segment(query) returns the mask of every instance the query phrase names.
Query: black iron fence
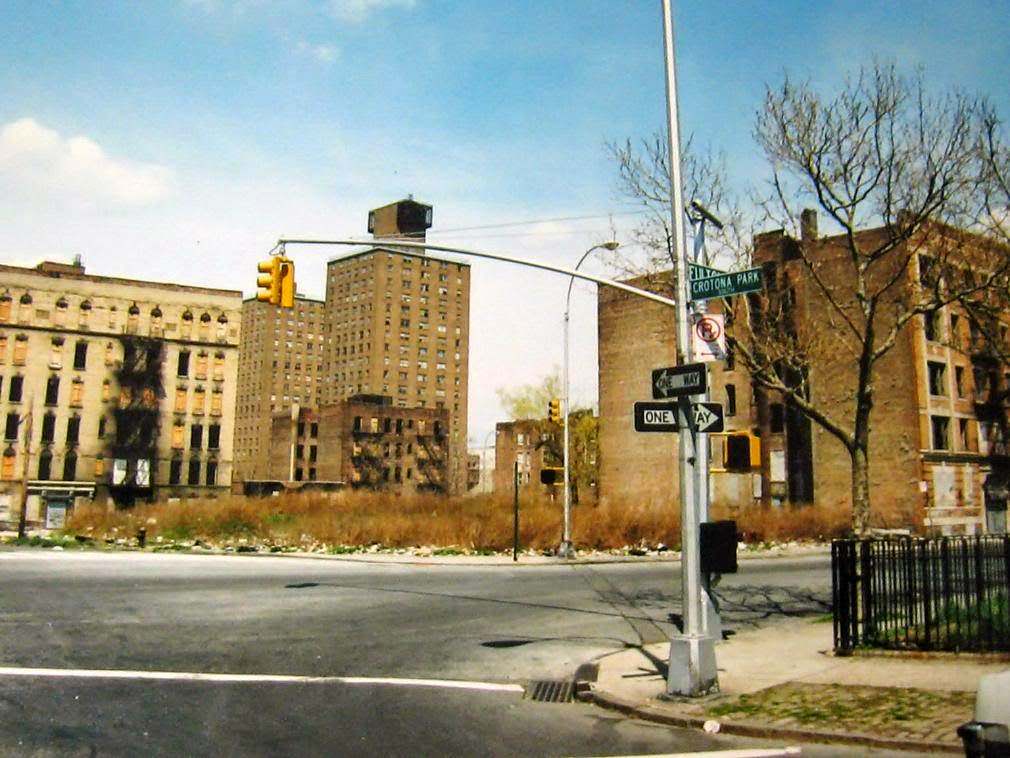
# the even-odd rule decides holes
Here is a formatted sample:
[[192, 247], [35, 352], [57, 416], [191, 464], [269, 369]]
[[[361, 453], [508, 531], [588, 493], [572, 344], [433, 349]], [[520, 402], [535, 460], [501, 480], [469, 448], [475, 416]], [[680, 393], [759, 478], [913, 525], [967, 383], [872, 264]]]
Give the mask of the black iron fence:
[[832, 545], [834, 644], [836, 652], [849, 652], [858, 647], [962, 651], [1010, 650], [1010, 536], [982, 536], [921, 539], [901, 538], [834, 541]]

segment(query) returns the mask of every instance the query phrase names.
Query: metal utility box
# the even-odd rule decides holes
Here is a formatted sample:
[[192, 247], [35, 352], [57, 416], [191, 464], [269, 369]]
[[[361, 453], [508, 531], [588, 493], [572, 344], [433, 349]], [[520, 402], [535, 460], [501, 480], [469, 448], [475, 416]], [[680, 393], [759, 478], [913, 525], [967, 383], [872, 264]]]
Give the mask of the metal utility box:
[[710, 573], [723, 574], [736, 573], [738, 569], [737, 558], [737, 548], [738, 540], [736, 522], [731, 520], [707, 522], [700, 524], [700, 560], [702, 573]]

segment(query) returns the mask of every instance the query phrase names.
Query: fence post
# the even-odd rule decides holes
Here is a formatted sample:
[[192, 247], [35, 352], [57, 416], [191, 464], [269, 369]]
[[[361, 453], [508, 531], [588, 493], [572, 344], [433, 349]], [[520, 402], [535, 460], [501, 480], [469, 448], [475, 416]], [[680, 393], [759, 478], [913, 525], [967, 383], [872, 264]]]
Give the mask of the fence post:
[[860, 608], [859, 612], [862, 618], [862, 641], [864, 645], [870, 640], [875, 638], [874, 617], [873, 619], [871, 586], [872, 574], [872, 566], [871, 543], [867, 540], [860, 540], [858, 544], [860, 549], [859, 572], [858, 579]]
[[925, 636], [925, 645], [927, 649], [931, 649], [932, 645], [931, 640], [932, 617], [931, 608], [931, 603], [932, 599], [931, 595], [932, 587], [929, 562], [928, 540], [919, 540], [920, 554], [920, 558], [918, 563], [922, 568], [923, 606], [923, 625]]
[[[944, 608], [949, 608], [952, 601], [952, 586], [951, 571], [949, 549], [949, 542], [947, 537], [942, 537], [940, 541], [941, 574], [942, 599]], [[946, 638], [950, 639], [950, 631], [951, 615], [948, 611], [945, 615]]]

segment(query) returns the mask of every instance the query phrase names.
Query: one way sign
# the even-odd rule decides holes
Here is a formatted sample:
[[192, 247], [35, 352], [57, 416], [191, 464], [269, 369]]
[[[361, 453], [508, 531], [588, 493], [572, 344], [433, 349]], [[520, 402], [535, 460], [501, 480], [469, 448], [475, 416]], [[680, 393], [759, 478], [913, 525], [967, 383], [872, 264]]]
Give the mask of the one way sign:
[[711, 433], [722, 432], [724, 429], [724, 416], [723, 407], [720, 403], [702, 402], [702, 403], [692, 403], [692, 415], [695, 431], [702, 433]]

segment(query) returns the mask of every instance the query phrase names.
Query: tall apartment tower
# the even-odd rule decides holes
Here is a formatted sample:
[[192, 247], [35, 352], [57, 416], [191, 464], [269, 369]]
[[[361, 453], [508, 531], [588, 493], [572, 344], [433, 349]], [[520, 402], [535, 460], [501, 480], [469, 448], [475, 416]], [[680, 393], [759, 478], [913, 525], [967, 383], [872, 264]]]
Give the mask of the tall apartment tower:
[[292, 404], [313, 407], [319, 404], [326, 354], [327, 334], [324, 302], [298, 296], [292, 309], [287, 309], [250, 298], [242, 302], [242, 327], [238, 376], [238, 398], [236, 410], [235, 455], [236, 478], [243, 481], [270, 478], [270, 433], [273, 415], [291, 408]]
[[[455, 494], [466, 490], [470, 265], [427, 255], [422, 251], [391, 246], [372, 247], [328, 262], [325, 307], [330, 338], [320, 401], [324, 406], [360, 393], [391, 396], [396, 407], [445, 409], [449, 415], [449, 453], [448, 492]], [[432, 207], [407, 199], [370, 211], [367, 229], [378, 239], [399, 238], [423, 242], [432, 219]]]

